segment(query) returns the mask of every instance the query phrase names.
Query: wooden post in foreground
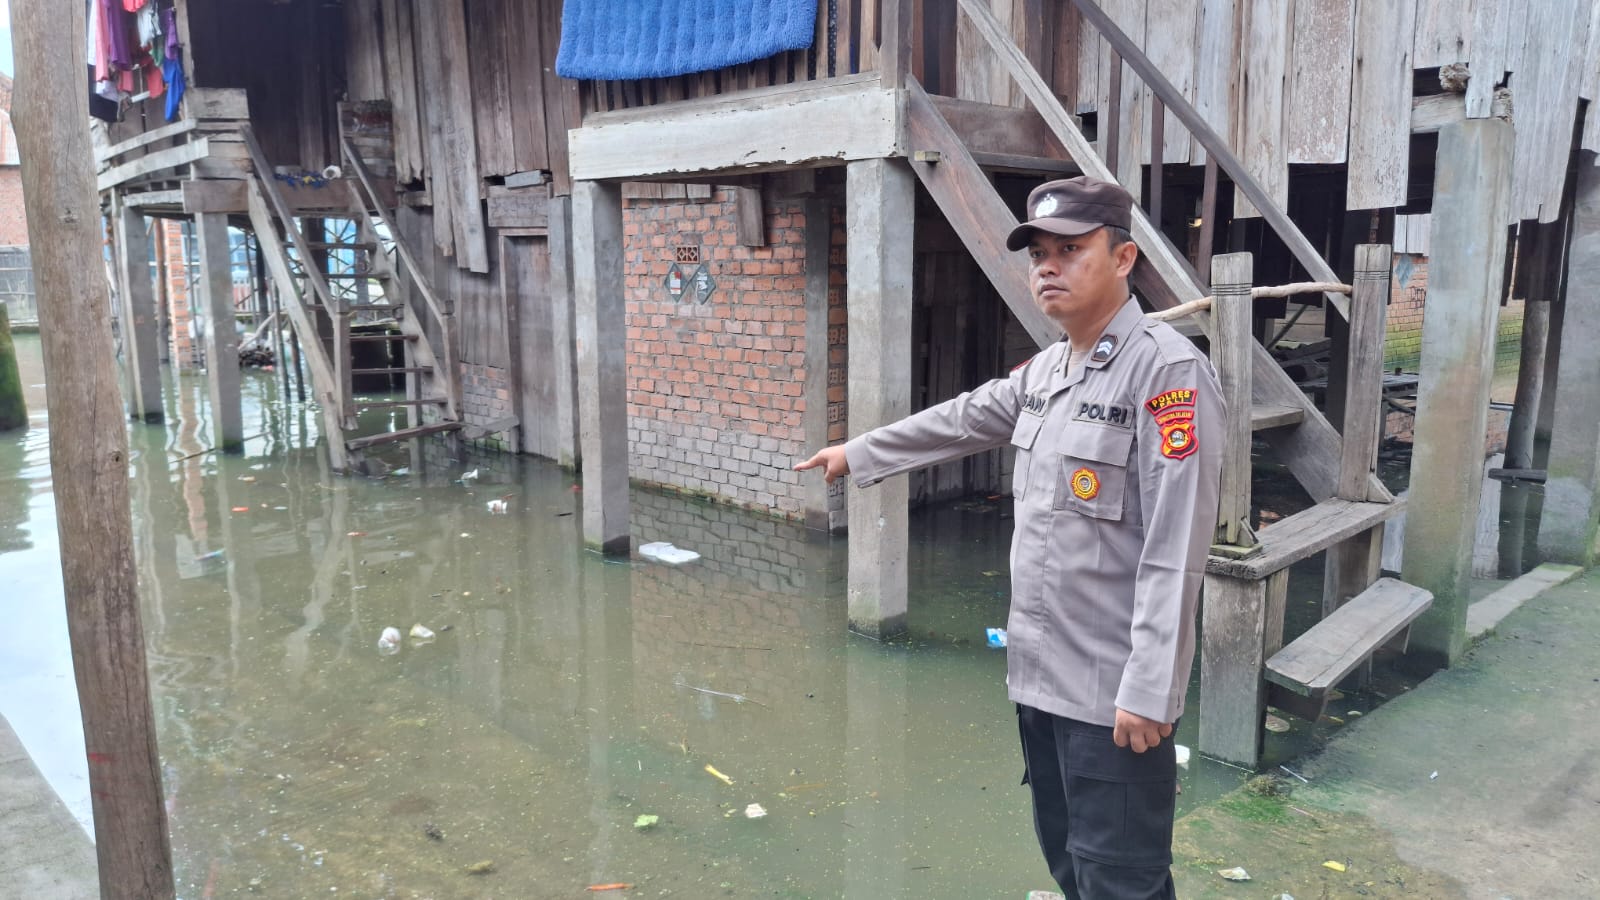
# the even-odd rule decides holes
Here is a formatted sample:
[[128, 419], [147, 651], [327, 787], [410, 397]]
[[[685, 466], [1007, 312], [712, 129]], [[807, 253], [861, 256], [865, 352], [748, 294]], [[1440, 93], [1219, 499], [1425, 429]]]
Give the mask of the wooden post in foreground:
[[1253, 335], [1251, 329], [1252, 307], [1253, 256], [1249, 253], [1233, 253], [1213, 258], [1211, 276], [1215, 338], [1211, 343], [1210, 355], [1220, 381], [1228, 418], [1223, 427], [1224, 459], [1221, 476], [1221, 499], [1214, 543], [1247, 547], [1255, 544], [1251, 526], [1252, 362]]
[[1495, 360], [1499, 300], [1503, 282], [1513, 160], [1512, 125], [1499, 119], [1480, 119], [1450, 124], [1440, 131], [1432, 217], [1430, 278], [1422, 339], [1421, 373], [1402, 564], [1403, 580], [1433, 592], [1434, 604], [1411, 628], [1412, 650], [1443, 664], [1453, 663], [1465, 647], [1470, 563], [1481, 494], [1489, 391]]
[[131, 533], [126, 426], [119, 395], [101, 254], [101, 236], [84, 85], [85, 8], [26, 2], [11, 10], [17, 80], [12, 111], [20, 151], [27, 223], [31, 237], [48, 392], [51, 459], [69, 629], [87, 753], [101, 896], [155, 900], [174, 897], [171, 857], [141, 627]]

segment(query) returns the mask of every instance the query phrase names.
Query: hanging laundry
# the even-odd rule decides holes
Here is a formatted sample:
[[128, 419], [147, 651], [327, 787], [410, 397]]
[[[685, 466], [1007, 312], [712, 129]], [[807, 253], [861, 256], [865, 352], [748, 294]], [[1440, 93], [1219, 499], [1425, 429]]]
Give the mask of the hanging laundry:
[[185, 90], [185, 79], [180, 57], [175, 55], [168, 55], [162, 69], [167, 88], [166, 95], [165, 114], [166, 120], [170, 122], [177, 119], [180, 111], [180, 106]]

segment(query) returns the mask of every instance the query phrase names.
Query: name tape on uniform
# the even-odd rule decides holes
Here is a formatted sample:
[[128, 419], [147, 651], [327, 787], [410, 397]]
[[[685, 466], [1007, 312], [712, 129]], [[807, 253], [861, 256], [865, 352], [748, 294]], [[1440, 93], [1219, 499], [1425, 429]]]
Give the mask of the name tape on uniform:
[[1088, 421], [1123, 428], [1133, 428], [1135, 410], [1131, 407], [1089, 401], [1081, 402], [1071, 418], [1075, 421]]

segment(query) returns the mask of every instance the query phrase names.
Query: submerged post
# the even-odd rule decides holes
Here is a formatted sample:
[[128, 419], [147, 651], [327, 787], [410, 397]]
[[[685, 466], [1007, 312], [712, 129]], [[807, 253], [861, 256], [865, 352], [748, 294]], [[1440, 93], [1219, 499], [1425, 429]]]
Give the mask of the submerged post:
[[241, 406], [241, 380], [238, 347], [239, 343], [232, 294], [231, 256], [226, 215], [217, 213], [200, 213], [195, 216], [198, 247], [201, 296], [207, 319], [206, 362], [212, 421], [214, 446], [225, 452], [242, 452], [244, 439]]
[[[85, 7], [26, 3], [11, 11], [17, 73], [13, 114], [21, 159], [26, 217], [31, 238], [48, 393], [50, 452], [69, 631], [86, 748], [102, 898], [157, 900], [174, 897], [171, 855], [147, 674], [131, 534], [127, 433], [120, 407], [101, 256], [101, 233], [84, 85]], [[151, 289], [147, 270], [140, 271], [147, 298]]]
[[7, 307], [4, 300], [0, 300], [0, 432], [27, 427], [28, 419], [18, 364], [11, 336]]
[[1432, 221], [1430, 275], [1423, 328], [1418, 403], [1402, 566], [1403, 580], [1433, 592], [1434, 604], [1412, 627], [1411, 648], [1446, 664], [1453, 663], [1464, 647], [1470, 563], [1481, 491], [1490, 384], [1495, 362], [1499, 299], [1505, 262], [1514, 131], [1510, 123], [1491, 118], [1452, 123], [1440, 131]]
[[129, 418], [149, 423], [163, 421], [160, 373], [159, 322], [149, 264], [150, 246], [145, 219], [138, 209], [124, 205], [119, 199], [112, 204], [122, 326], [122, 347], [128, 393], [127, 406]]
[[1589, 566], [1597, 560], [1596, 540], [1600, 525], [1600, 420], [1600, 357], [1592, 348], [1593, 337], [1600, 329], [1600, 218], [1600, 157], [1587, 150], [1579, 155], [1572, 236], [1567, 265], [1568, 290], [1564, 304], [1554, 397], [1554, 415], [1544, 501], [1538, 539], [1539, 549], [1545, 560]]
[[582, 468], [584, 543], [608, 553], [626, 553], [630, 547], [628, 479], [626, 349], [622, 201], [619, 185], [581, 180], [572, 186], [572, 251]]
[[[851, 438], [904, 417], [910, 412], [912, 288], [915, 180], [904, 160], [870, 159], [848, 163], [846, 188], [848, 356], [848, 427]], [[904, 478], [891, 478], [866, 490], [850, 488], [847, 501], [848, 545], [848, 617], [851, 630], [882, 641], [904, 633], [908, 591], [907, 572], [909, 482]]]

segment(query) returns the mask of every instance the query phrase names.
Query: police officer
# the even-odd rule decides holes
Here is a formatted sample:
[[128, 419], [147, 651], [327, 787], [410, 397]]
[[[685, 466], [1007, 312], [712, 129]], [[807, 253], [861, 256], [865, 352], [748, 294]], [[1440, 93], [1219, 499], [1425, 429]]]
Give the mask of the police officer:
[[1194, 653], [1196, 603], [1217, 513], [1223, 409], [1214, 370], [1194, 345], [1167, 325], [1144, 317], [1127, 284], [1139, 252], [1130, 235], [1133, 199], [1120, 185], [1083, 176], [1039, 185], [1027, 198], [1028, 219], [1009, 234], [1008, 250], [1027, 250], [1033, 300], [1067, 335], [1003, 377], [936, 406], [817, 453], [795, 469], [823, 468], [827, 481], [851, 473], [862, 488], [896, 474], [1011, 443], [1016, 451], [1013, 491], [1016, 512], [1011, 561], [1013, 593], [1008, 621], [1008, 690], [1017, 712], [1037, 834], [1052, 875], [1069, 898], [1172, 898], [1170, 864], [1177, 774], [1171, 732], [1182, 711]]

